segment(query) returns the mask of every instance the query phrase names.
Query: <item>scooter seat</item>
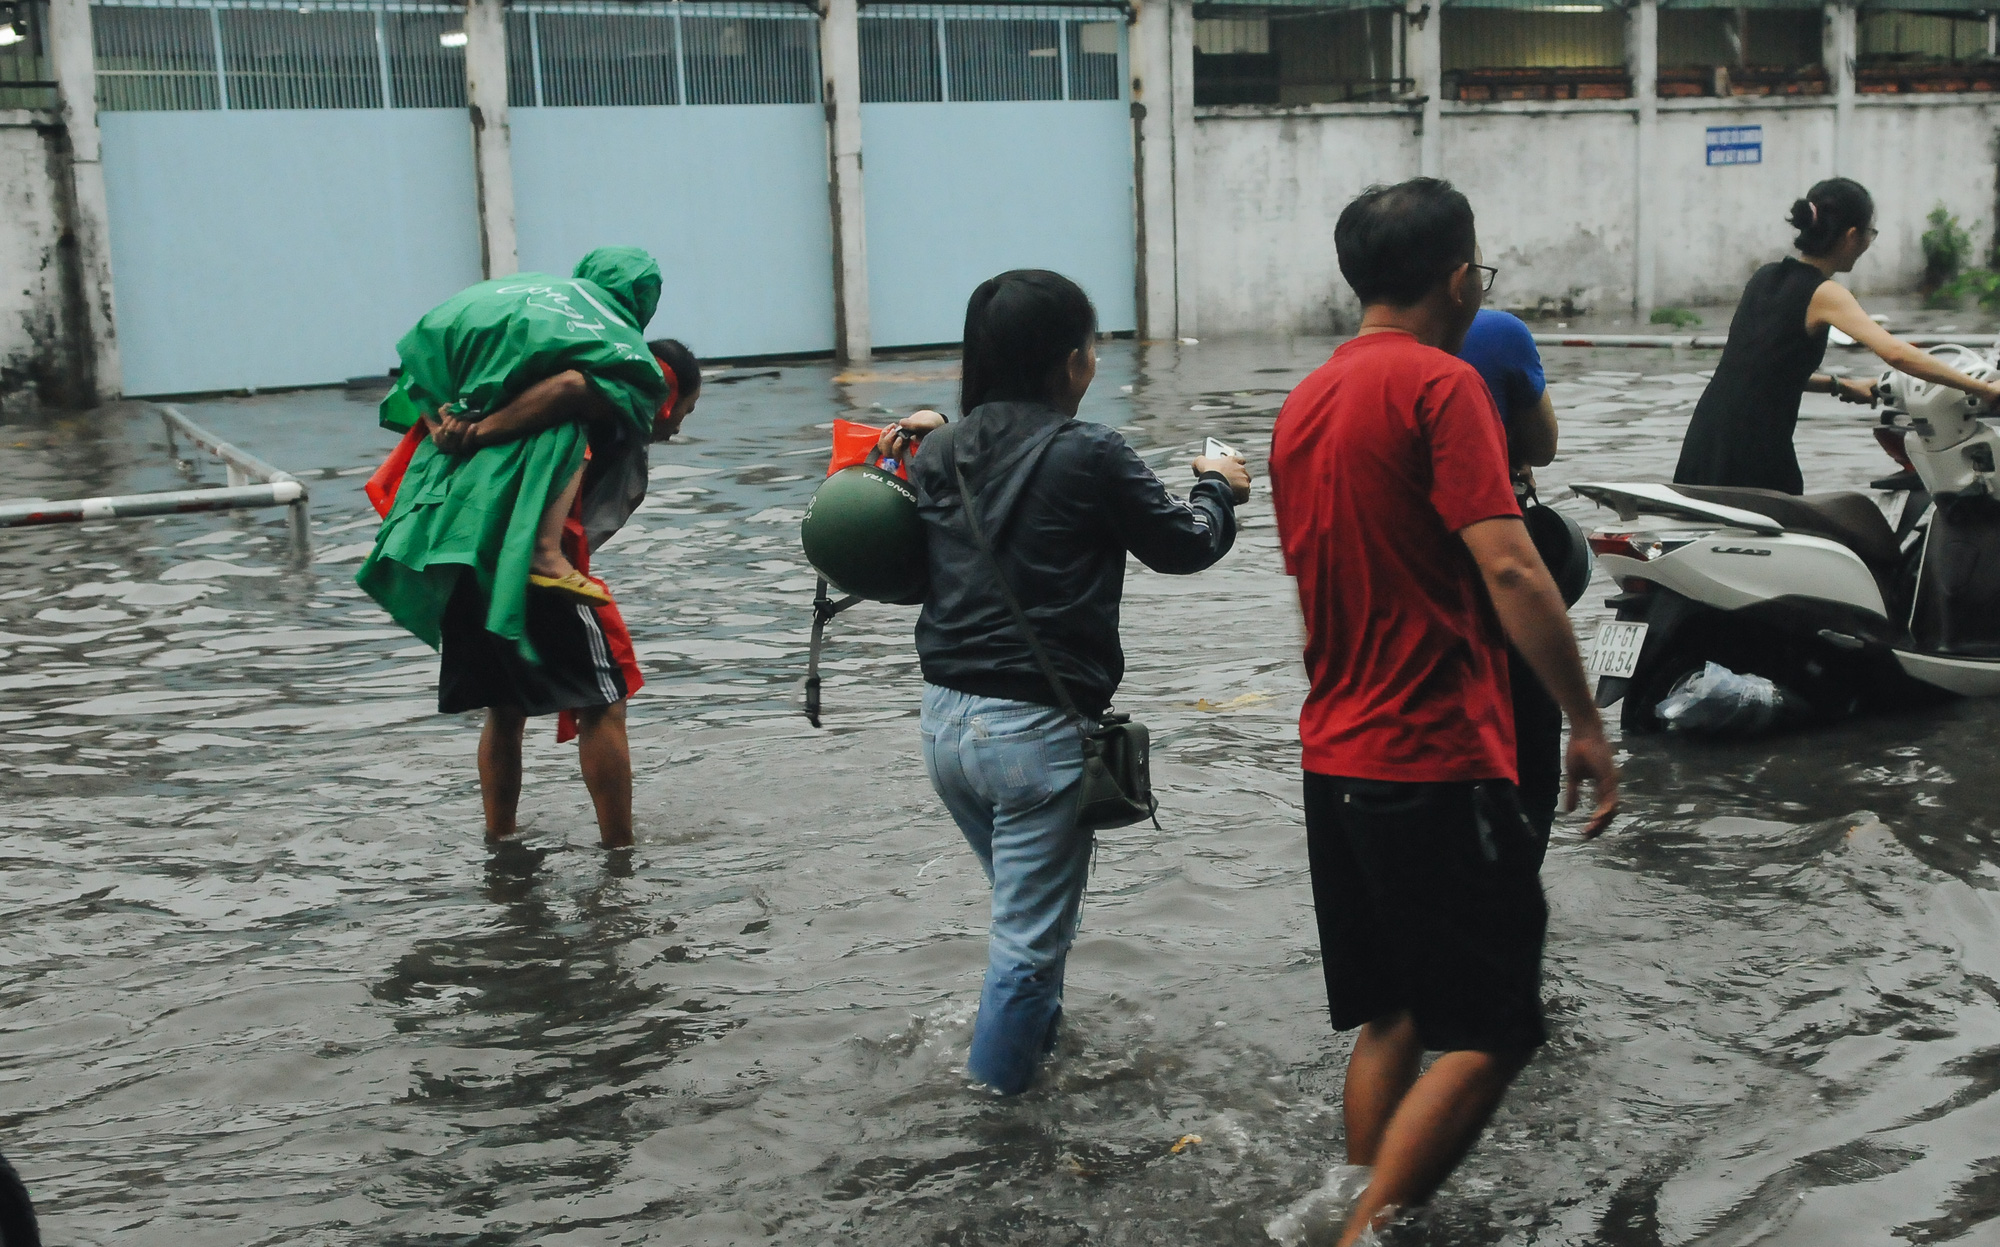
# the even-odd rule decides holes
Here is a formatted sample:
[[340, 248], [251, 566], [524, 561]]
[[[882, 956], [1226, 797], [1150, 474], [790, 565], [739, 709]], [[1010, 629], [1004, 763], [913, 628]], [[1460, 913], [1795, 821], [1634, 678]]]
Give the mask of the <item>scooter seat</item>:
[[1877, 504], [1865, 494], [1847, 490], [1802, 496], [1761, 489], [1684, 485], [1674, 485], [1675, 491], [1700, 500], [1730, 506], [1771, 518], [1789, 530], [1832, 540], [1852, 550], [1879, 578], [1889, 576], [1900, 562], [1900, 549], [1894, 532]]

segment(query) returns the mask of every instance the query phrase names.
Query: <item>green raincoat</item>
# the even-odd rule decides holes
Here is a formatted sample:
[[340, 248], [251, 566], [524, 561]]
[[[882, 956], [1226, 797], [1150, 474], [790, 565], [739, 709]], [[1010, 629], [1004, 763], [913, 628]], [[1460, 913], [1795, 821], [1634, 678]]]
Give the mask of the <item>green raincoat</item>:
[[[656, 415], [668, 396], [664, 375], [641, 335], [660, 299], [661, 271], [651, 257], [637, 248], [613, 247], [590, 251], [568, 279], [529, 272], [472, 286], [425, 315], [397, 346], [403, 369], [400, 381], [380, 407], [382, 426], [406, 432], [426, 413], [447, 405], [475, 417], [496, 410], [538, 381], [574, 369], [622, 416], [611, 442], [642, 457]], [[587, 430], [572, 421], [516, 441], [458, 455], [442, 454], [427, 440], [418, 445], [371, 551], [355, 581], [401, 625], [434, 648], [441, 647], [441, 621], [460, 576], [470, 573], [487, 603], [486, 629], [513, 642], [527, 661], [540, 662], [525, 633], [526, 594], [535, 537], [547, 501], [583, 463]]]

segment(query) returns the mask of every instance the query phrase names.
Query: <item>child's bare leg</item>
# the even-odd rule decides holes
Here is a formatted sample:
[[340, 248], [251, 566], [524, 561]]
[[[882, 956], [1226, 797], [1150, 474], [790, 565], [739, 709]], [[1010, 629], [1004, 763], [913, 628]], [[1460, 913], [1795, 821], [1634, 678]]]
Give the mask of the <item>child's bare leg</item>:
[[562, 552], [561, 543], [565, 522], [571, 511], [580, 488], [583, 470], [580, 466], [576, 472], [561, 489], [552, 495], [539, 524], [531, 567], [532, 574], [559, 578], [568, 575], [576, 570]]

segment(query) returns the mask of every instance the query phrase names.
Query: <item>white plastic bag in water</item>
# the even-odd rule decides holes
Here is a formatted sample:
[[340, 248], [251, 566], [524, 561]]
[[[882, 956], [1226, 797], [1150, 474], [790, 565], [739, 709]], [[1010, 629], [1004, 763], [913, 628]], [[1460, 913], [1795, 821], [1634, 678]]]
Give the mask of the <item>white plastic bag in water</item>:
[[1779, 727], [1800, 710], [1796, 698], [1769, 678], [1752, 674], [1739, 674], [1711, 661], [1704, 668], [1677, 681], [1654, 711], [1659, 720], [1671, 730], [1692, 733], [1738, 736], [1754, 735]]

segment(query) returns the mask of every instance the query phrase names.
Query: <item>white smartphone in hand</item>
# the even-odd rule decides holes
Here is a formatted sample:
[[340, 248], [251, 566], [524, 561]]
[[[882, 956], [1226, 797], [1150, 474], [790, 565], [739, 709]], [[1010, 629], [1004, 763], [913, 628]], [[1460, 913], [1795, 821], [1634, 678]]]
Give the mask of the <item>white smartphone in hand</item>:
[[1208, 437], [1205, 442], [1204, 457], [1214, 458], [1227, 457], [1240, 457], [1239, 452], [1213, 437]]

